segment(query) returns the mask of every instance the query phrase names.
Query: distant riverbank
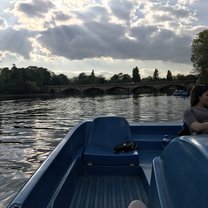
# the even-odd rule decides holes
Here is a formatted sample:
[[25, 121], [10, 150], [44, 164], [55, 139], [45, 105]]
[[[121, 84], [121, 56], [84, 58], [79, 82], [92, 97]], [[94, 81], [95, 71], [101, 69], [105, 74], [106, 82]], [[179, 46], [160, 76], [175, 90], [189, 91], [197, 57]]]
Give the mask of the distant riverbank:
[[40, 94], [1, 94], [0, 96], [0, 100], [6, 100], [21, 99], [25, 99], [29, 98], [27, 99], [34, 98], [49, 98], [58, 97], [62, 97], [65, 95], [61, 94], [56, 94], [56, 95], [49, 93], [44, 93]]

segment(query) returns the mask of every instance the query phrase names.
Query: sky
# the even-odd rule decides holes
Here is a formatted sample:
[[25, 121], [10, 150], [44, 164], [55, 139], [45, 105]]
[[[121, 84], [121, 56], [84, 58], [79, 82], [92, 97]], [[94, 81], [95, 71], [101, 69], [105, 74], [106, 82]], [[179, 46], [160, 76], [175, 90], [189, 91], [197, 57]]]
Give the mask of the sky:
[[7, 67], [11, 68], [14, 63], [18, 68], [32, 66], [44, 67], [56, 74], [62, 73], [69, 77], [74, 77], [83, 72], [89, 75], [93, 69], [96, 76], [102, 75], [108, 77], [120, 73], [132, 75], [133, 68], [137, 66], [140, 74], [142, 78], [153, 75], [155, 69], [159, 70], [159, 77], [165, 77], [169, 69], [173, 75], [181, 74], [185, 75], [191, 73], [193, 68], [191, 61], [191, 44], [193, 39], [196, 38], [198, 33], [208, 28], [208, 0], [170, 0], [168, 1], [158, 0], [48, 0], [1, 0], [0, 7], [0, 68]]

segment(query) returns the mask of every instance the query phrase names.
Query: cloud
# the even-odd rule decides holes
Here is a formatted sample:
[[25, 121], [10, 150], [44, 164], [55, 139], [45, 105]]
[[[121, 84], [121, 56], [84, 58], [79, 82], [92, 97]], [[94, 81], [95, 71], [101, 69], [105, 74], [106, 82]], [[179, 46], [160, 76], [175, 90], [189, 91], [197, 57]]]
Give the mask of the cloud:
[[58, 11], [60, 12], [55, 12], [54, 15], [54, 19], [57, 21], [66, 21], [71, 19], [71, 16], [62, 12]]
[[7, 21], [3, 18], [0, 17], [0, 29], [5, 29], [7, 26]]
[[[185, 63], [190, 63], [191, 42], [195, 34], [207, 26], [206, 11], [201, 5], [201, 1], [193, 0], [171, 0], [167, 1], [163, 0], [90, 0], [69, 1], [58, 0], [54, 1], [46, 0], [31, 0], [29, 1], [16, 1], [11, 14], [17, 18], [18, 24], [14, 24], [13, 29], [7, 29], [5, 25], [8, 20], [4, 19], [0, 19], [0, 27], [5, 30], [0, 32], [0, 36], [6, 37], [6, 33], [12, 41], [14, 35], [20, 39], [22, 47], [19, 47], [19, 41], [11, 45], [8, 40], [9, 45], [3, 44], [0, 49], [14, 52], [26, 58], [32, 57], [39, 57], [37, 53], [41, 52], [41, 57], [49, 55], [56, 57], [63, 57], [69, 60], [78, 60], [110, 57], [113, 60], [131, 59], [143, 61], [150, 60], [159, 60], [168, 62]], [[202, 0], [205, 6], [208, 4], [206, 0]], [[33, 37], [33, 45], [30, 37]], [[28, 33], [32, 30], [35, 33]], [[38, 50], [34, 49], [38, 46]]]
[[18, 54], [22, 56], [27, 59], [31, 58], [30, 57], [30, 52], [32, 49], [31, 43], [30, 42], [28, 38], [29, 38], [29, 34], [28, 31], [24, 30], [15, 30], [10, 27], [9, 27], [4, 30], [0, 30], [0, 36], [1, 42], [0, 47], [0, 51], [9, 51], [9, 52]]
[[87, 23], [80, 25], [72, 25], [66, 26], [66, 25], [53, 28], [50, 29], [41, 33], [41, 35], [38, 40], [40, 41], [43, 46], [50, 50], [54, 54], [58, 55], [63, 56], [70, 59], [79, 59], [111, 56], [117, 56], [116, 51], [120, 53], [117, 49], [118, 45], [123, 41], [119, 38], [123, 37], [125, 31], [124, 28], [119, 25], [104, 23], [90, 22], [92, 23]]
[[29, 30], [38, 31], [43, 30], [47, 22], [48, 26], [54, 25], [53, 24], [53, 17], [51, 13], [54, 8], [55, 10], [55, 6], [51, 1], [45, 0], [33, 0], [29, 1], [16, 1], [12, 10], [11, 8], [11, 14], [15, 16], [17, 20], [17, 22], [14, 26], [15, 29], [25, 29]]
[[140, 5], [140, 12], [143, 13], [143, 18], [138, 19], [138, 21], [134, 24], [141, 25], [156, 25], [161, 28], [164, 28], [169, 29], [174, 31], [178, 30], [177, 31], [181, 30], [181, 26], [188, 27], [192, 25], [192, 23], [195, 19], [194, 14], [195, 16], [195, 12], [189, 8], [178, 4], [174, 4], [174, 5], [170, 3], [162, 4], [162, 2], [147, 2]]
[[199, 1], [200, 0], [178, 0], [178, 4], [189, 6], [194, 4], [195, 3]]
[[134, 1], [130, 1], [126, 0], [128, 1], [118, 0], [110, 0], [108, 3], [108, 5], [111, 11], [113, 16], [115, 16], [119, 19], [125, 20], [125, 21], [129, 22], [130, 20], [130, 18], [131, 12], [135, 3], [132, 2]]
[[[115, 59], [127, 59], [154, 60], [175, 61], [180, 63], [182, 62], [186, 63], [189, 62], [191, 37], [187, 35], [179, 35], [170, 30], [164, 29], [160, 29], [156, 26], [139, 26], [131, 28], [118, 24], [105, 22], [87, 22], [80, 25], [67, 25], [51, 28], [45, 31], [41, 32], [41, 36], [37, 40], [53, 54], [74, 60], [79, 59], [103, 57], [111, 57]], [[126, 35], [128, 33], [131, 38]]]
[[200, 0], [199, 2], [199, 0], [194, 4], [195, 8], [196, 15], [197, 21], [197, 25], [205, 25], [206, 27], [208, 26], [207, 21], [207, 15], [208, 1], [206, 0]]
[[25, 14], [29, 17], [44, 17], [47, 12], [52, 8], [54, 8], [54, 4], [52, 2], [44, 0], [32, 0], [34, 1], [26, 2], [18, 2], [16, 5], [16, 9], [21, 12]]
[[71, 12], [77, 16], [75, 17], [85, 22], [89, 22], [96, 21], [98, 22], [109, 21], [109, 13], [106, 7], [97, 5], [93, 6], [88, 6], [81, 10], [75, 10]]

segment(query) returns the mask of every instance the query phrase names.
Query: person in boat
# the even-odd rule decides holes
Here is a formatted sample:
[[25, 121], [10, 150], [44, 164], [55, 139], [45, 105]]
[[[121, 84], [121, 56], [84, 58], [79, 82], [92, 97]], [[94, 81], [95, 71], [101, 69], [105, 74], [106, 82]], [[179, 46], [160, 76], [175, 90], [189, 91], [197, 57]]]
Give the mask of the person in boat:
[[194, 85], [191, 91], [190, 100], [190, 107], [184, 111], [184, 122], [188, 129], [191, 135], [192, 134], [197, 134], [204, 133], [208, 133], [208, 85]]

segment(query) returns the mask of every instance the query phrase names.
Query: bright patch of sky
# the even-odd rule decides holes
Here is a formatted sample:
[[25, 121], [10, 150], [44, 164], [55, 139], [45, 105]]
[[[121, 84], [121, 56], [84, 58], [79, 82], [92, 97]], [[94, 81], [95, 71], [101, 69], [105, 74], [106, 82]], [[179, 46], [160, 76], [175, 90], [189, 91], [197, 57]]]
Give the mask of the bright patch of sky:
[[181, 74], [187, 74], [191, 72], [193, 68], [190, 60], [191, 54], [191, 43], [198, 33], [208, 27], [208, 23], [207, 12], [208, 4], [207, 0], [170, 0], [168, 1], [150, 0], [58, 0], [54, 1], [50, 0], [1, 0], [0, 9], [0, 55], [1, 63], [0, 67], [11, 67], [14, 63], [18, 67], [26, 67], [32, 65], [44, 67], [56, 73], [64, 73], [70, 77], [75, 76], [82, 72], [89, 73], [94, 70], [96, 75], [111, 76], [119, 72], [131, 74], [134, 67], [137, 66], [142, 77], [151, 76], [156, 68], [159, 70], [159, 77], [165, 77], [169, 69], [174, 75]]

